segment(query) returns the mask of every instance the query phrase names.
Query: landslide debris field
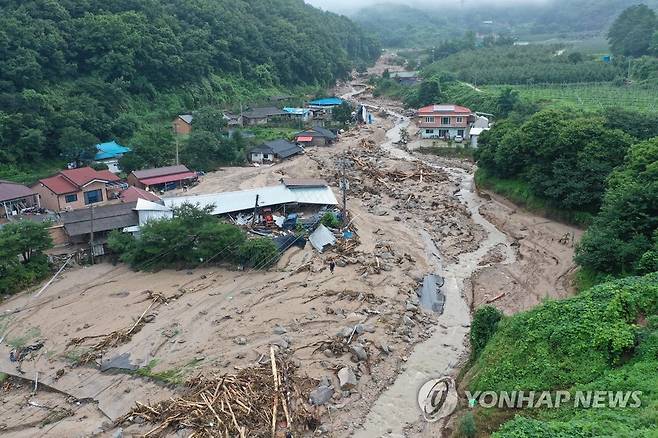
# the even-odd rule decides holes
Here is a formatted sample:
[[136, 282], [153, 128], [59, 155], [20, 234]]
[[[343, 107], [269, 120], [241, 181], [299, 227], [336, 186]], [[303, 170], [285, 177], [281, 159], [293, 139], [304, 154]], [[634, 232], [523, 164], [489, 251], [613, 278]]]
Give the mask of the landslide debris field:
[[[478, 306], [488, 301], [509, 313], [529, 308], [547, 296], [567, 296], [573, 244], [562, 237], [578, 231], [537, 217], [472, 192], [472, 166], [420, 155], [404, 158], [386, 136], [408, 121], [394, 114], [400, 104], [376, 99], [359, 92], [358, 100], [379, 107], [374, 124], [347, 131], [334, 147], [308, 149], [304, 155], [274, 166], [229, 168], [208, 175], [190, 193], [210, 193], [279, 183], [280, 178], [324, 178], [338, 194], [339, 159], [347, 158], [350, 187], [348, 206], [357, 237], [319, 254], [310, 246], [287, 250], [276, 267], [266, 271], [207, 268], [188, 271], [133, 272], [124, 265], [105, 264], [67, 269], [37, 298], [34, 292], [19, 294], [0, 305], [0, 371], [8, 374], [0, 384], [0, 432], [4, 436], [76, 436], [104, 433], [174, 435], [177, 429], [207, 437], [225, 430], [232, 436], [270, 436], [272, 422], [277, 432], [319, 430], [333, 436], [346, 436], [360, 428], [376, 400], [412, 362], [413, 350], [422, 351], [425, 339], [440, 335], [444, 348], [464, 357], [467, 324], [455, 331], [452, 320], [422, 307], [416, 292], [427, 274], [442, 275], [441, 265], [459, 273], [455, 291], [444, 298]], [[465, 256], [476, 253], [488, 239], [494, 225], [504, 240], [479, 255], [474, 266], [461, 266]], [[345, 83], [340, 94], [354, 94], [355, 86]], [[332, 275], [327, 266], [332, 259], [338, 265]], [[472, 193], [468, 205], [458, 192]], [[440, 375], [457, 369], [436, 370]], [[408, 388], [413, 400], [417, 388]]]

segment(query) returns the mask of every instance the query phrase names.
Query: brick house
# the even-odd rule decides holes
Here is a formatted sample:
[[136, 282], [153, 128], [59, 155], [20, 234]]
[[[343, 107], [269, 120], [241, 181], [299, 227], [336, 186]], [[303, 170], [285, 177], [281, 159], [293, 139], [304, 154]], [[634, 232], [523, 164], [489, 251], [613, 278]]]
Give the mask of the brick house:
[[83, 208], [91, 204], [104, 204], [110, 199], [108, 184], [119, 181], [118, 177], [108, 170], [98, 171], [88, 167], [74, 169], [64, 170], [51, 177], [40, 180], [30, 188], [40, 196], [41, 207], [57, 212]]
[[179, 115], [173, 120], [172, 124], [174, 133], [178, 135], [186, 135], [190, 134], [192, 130], [192, 126], [193, 116], [190, 114], [186, 114], [182, 115]]
[[461, 136], [464, 139], [468, 139], [470, 123], [474, 120], [474, 113], [468, 108], [460, 106], [448, 104], [443, 104], [439, 105], [432, 105], [424, 107], [418, 110], [418, 117], [417, 124], [420, 130], [420, 137], [427, 139], [453, 139], [457, 136]]

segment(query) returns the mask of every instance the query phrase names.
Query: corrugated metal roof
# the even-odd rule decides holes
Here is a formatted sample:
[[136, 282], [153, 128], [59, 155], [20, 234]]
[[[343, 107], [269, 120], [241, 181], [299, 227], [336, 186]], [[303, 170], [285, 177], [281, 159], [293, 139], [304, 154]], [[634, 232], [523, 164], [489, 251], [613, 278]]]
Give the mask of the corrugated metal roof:
[[[137, 212], [134, 209], [137, 203], [123, 203], [110, 205], [95, 207], [93, 213], [94, 217], [93, 224], [93, 229], [95, 232], [108, 231], [138, 225], [139, 221]], [[92, 231], [91, 220], [91, 208], [86, 208], [69, 212], [59, 213], [66, 231], [69, 236], [75, 236], [88, 234]]]
[[253, 119], [264, 118], [272, 116], [286, 115], [287, 113], [275, 107], [264, 107], [260, 108], [254, 108], [242, 114], [243, 117]]
[[11, 182], [2, 180], [0, 180], [0, 201], [8, 201], [27, 197], [34, 196], [36, 193], [26, 186]]
[[324, 187], [329, 185], [325, 180], [320, 179], [308, 178], [282, 178], [281, 181], [284, 185], [290, 188], [296, 188], [319, 187]]
[[148, 178], [140, 178], [140, 182], [146, 186], [162, 184], [196, 178], [197, 174], [194, 172], [188, 172], [182, 173], [178, 173], [174, 174]]
[[110, 142], [102, 143], [96, 145], [96, 150], [98, 151], [95, 156], [95, 161], [120, 157], [124, 154], [132, 150], [115, 142], [117, 141], [112, 141]]
[[302, 108], [284, 107], [283, 110], [285, 112], [294, 115], [305, 115], [310, 113], [310, 110], [306, 108]]
[[185, 196], [169, 198], [164, 198], [165, 205], [173, 208], [178, 207], [186, 203], [203, 207], [214, 204], [213, 214], [223, 214], [253, 209], [258, 195], [258, 207], [264, 207], [292, 203], [298, 203], [320, 205], [337, 205], [338, 203], [330, 187], [316, 187], [291, 189], [282, 184], [280, 185], [233, 192], [226, 192], [213, 194]]
[[177, 116], [186, 123], [191, 125], [193, 120], [193, 115], [189, 114], [185, 114]]
[[468, 108], [461, 106], [449, 104], [441, 104], [439, 105], [430, 105], [419, 109], [418, 112], [420, 114], [429, 114], [437, 112], [440, 113], [450, 113], [469, 114], [473, 112]]
[[330, 97], [328, 98], [323, 98], [314, 100], [308, 103], [311, 105], [320, 106], [335, 106], [343, 104], [343, 100], [337, 97]]
[[177, 165], [175, 166], [169, 166], [157, 168], [138, 170], [132, 171], [133, 175], [139, 179], [146, 178], [151, 178], [161, 176], [170, 175], [178, 173], [190, 172], [186, 166], [182, 165]]
[[328, 228], [321, 224], [320, 224], [313, 233], [309, 236], [309, 240], [314, 248], [319, 252], [322, 253], [324, 249], [327, 245], [334, 245], [336, 242], [336, 238], [333, 234]]

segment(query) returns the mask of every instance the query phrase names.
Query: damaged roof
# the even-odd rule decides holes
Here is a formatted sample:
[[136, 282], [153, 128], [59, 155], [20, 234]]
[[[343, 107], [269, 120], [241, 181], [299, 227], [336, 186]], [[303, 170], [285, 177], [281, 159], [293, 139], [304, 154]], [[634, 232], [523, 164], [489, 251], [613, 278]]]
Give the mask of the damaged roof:
[[202, 207], [214, 205], [213, 214], [217, 215], [254, 209], [256, 199], [258, 195], [258, 206], [263, 207], [295, 203], [317, 205], [337, 205], [338, 203], [334, 194], [330, 187], [326, 186], [320, 187], [303, 187], [292, 189], [282, 184], [281, 185], [257, 188], [248, 190], [201, 195], [182, 196], [163, 199], [166, 205], [173, 208], [186, 204], [198, 205]]
[[[137, 225], [139, 224], [139, 217], [135, 210], [136, 202], [93, 207], [93, 232], [109, 231]], [[92, 230], [92, 215], [91, 208], [83, 209], [60, 213], [60, 217], [66, 231], [69, 236], [76, 236], [90, 234]]]

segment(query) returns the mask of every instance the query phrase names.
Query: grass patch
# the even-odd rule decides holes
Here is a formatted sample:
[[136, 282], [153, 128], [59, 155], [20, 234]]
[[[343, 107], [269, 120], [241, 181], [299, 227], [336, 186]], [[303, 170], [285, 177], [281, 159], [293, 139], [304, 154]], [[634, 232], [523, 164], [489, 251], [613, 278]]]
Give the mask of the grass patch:
[[9, 376], [9, 375], [3, 372], [0, 372], [0, 384], [1, 384], [8, 380]]
[[544, 200], [534, 195], [526, 182], [518, 179], [501, 179], [489, 175], [482, 169], [478, 169], [475, 174], [475, 183], [478, 188], [492, 191], [504, 197], [514, 203], [532, 212], [548, 218], [581, 227], [585, 227], [590, 225], [593, 218], [593, 214], [587, 212], [559, 209], [551, 206]]
[[193, 359], [184, 365], [180, 367], [173, 368], [161, 371], [154, 371], [154, 369], [160, 361], [157, 359], [152, 359], [147, 365], [138, 369], [134, 373], [135, 375], [166, 384], [179, 385], [184, 382], [184, 377], [190, 369], [197, 365], [201, 361]]
[[442, 157], [451, 158], [467, 159], [468, 160], [473, 161], [474, 150], [469, 147], [422, 147], [416, 150], [422, 154], [427, 154], [434, 155]]
[[32, 340], [41, 336], [40, 328], [36, 327], [31, 327], [21, 336], [16, 337], [7, 340], [7, 344], [13, 348], [21, 348], [25, 346]]
[[281, 127], [245, 127], [245, 131], [252, 132], [255, 136], [256, 141], [268, 141], [280, 139], [293, 140], [296, 133], [297, 133], [304, 129], [303, 127], [299, 128]]
[[84, 355], [90, 350], [82, 349], [73, 349], [66, 351], [63, 355], [64, 359], [68, 362], [75, 366], [79, 365], [81, 361], [83, 355]]

